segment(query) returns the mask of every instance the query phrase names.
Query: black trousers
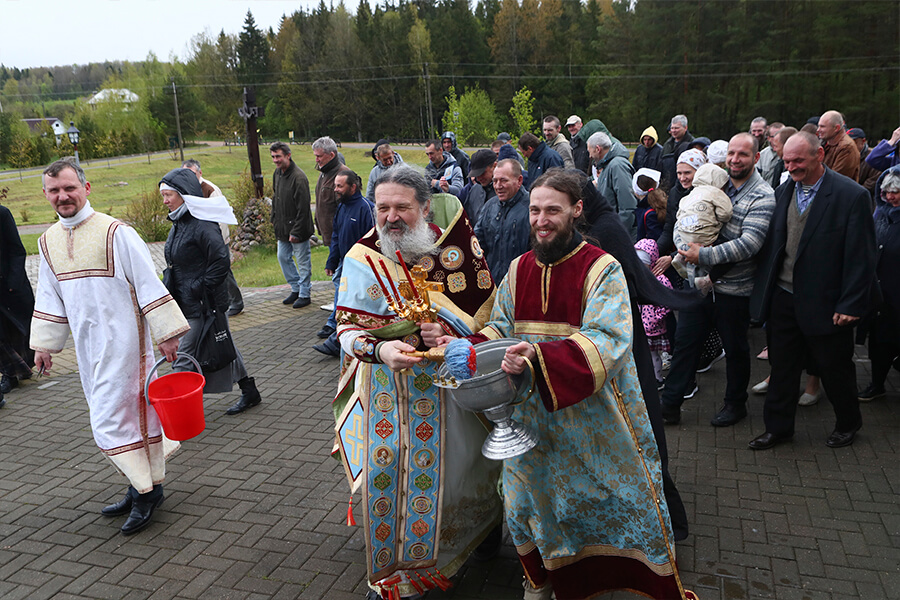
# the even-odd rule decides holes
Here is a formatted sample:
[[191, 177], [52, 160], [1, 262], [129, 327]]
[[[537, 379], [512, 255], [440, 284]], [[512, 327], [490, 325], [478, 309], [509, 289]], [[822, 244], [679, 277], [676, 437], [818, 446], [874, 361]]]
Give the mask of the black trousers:
[[679, 312], [672, 363], [661, 398], [662, 404], [667, 407], [680, 407], [684, 401], [683, 395], [689, 391], [688, 386], [694, 379], [704, 345], [713, 327], [718, 331], [726, 356], [726, 381], [725, 403], [745, 405], [748, 398], [747, 390], [750, 378], [750, 351], [747, 337], [749, 326], [749, 298], [718, 293], [707, 296], [702, 305], [694, 310], [684, 310]]
[[871, 361], [872, 375], [872, 383], [878, 388], [883, 388], [890, 369], [894, 361], [900, 354], [900, 318], [894, 308], [888, 305], [881, 308], [873, 321], [869, 334], [869, 357]]
[[769, 340], [769, 360], [771, 368], [770, 382], [764, 405], [764, 420], [767, 432], [782, 436], [793, 435], [801, 373], [809, 360], [818, 368], [823, 386], [836, 414], [835, 430], [845, 432], [854, 429], [861, 421], [857, 392], [856, 369], [852, 359], [854, 347], [852, 327], [843, 327], [835, 333], [826, 335], [808, 336], [802, 332], [797, 321], [793, 294], [777, 287], [773, 294], [767, 329]]

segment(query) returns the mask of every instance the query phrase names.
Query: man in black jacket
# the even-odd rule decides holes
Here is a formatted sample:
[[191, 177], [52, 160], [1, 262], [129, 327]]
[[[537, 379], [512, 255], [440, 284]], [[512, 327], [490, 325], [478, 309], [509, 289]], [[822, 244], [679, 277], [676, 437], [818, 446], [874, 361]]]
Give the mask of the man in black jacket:
[[793, 437], [800, 374], [808, 356], [815, 362], [836, 415], [835, 429], [826, 440], [826, 446], [834, 448], [850, 445], [862, 424], [857, 396], [856, 371], [852, 358], [854, 349], [853, 326], [867, 311], [875, 261], [875, 236], [867, 192], [855, 182], [824, 167], [824, 152], [817, 138], [810, 133], [800, 132], [788, 138], [783, 151], [784, 163], [792, 178], [776, 190], [776, 207], [762, 252], [751, 302], [751, 317], [759, 322], [767, 321], [768, 342], [771, 377], [764, 407], [765, 432], [748, 443], [751, 449], [764, 450]]
[[694, 139], [693, 135], [688, 132], [688, 121], [686, 115], [677, 115], [672, 118], [669, 128], [670, 136], [663, 145], [662, 154], [661, 170], [662, 174], [660, 185], [663, 189], [670, 189], [675, 183], [675, 172], [678, 158], [683, 151], [688, 149], [690, 144]]
[[287, 283], [291, 286], [291, 293], [283, 300], [283, 304], [299, 308], [310, 305], [311, 271], [310, 238], [314, 232], [310, 203], [309, 183], [306, 174], [292, 161], [290, 147], [281, 141], [271, 144], [270, 153], [276, 167], [273, 177], [273, 193], [271, 217], [277, 242], [277, 256]]

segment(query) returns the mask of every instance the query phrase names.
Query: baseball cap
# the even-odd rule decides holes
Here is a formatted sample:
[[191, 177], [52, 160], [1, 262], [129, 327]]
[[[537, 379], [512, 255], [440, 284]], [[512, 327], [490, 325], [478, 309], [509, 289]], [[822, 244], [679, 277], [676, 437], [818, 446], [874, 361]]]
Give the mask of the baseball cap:
[[505, 132], [502, 132], [497, 135], [497, 139], [505, 142], [509, 142], [511, 141], [511, 137], [509, 133]]
[[577, 115], [571, 115], [567, 120], [565, 124], [566, 126], [573, 125], [582, 121], [582, 119]]
[[847, 135], [852, 139], [866, 139], [866, 135], [864, 131], [860, 128], [852, 128], [847, 131]]
[[470, 161], [469, 177], [477, 177], [482, 175], [489, 166], [497, 162], [497, 156], [491, 149], [482, 149], [475, 152]]

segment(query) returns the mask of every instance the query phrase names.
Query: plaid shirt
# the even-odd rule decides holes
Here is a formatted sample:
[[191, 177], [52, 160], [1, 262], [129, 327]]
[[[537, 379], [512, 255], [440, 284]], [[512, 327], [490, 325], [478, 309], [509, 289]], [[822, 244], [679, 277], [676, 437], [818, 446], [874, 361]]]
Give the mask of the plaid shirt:
[[733, 267], [715, 283], [715, 292], [738, 296], [751, 296], [756, 268], [755, 255], [759, 252], [765, 240], [775, 207], [774, 191], [762, 178], [757, 171], [753, 170], [752, 175], [738, 191], [732, 195], [733, 213], [731, 220], [723, 226], [715, 245], [701, 248], [699, 252], [699, 264], [708, 267], [719, 264], [735, 263]]

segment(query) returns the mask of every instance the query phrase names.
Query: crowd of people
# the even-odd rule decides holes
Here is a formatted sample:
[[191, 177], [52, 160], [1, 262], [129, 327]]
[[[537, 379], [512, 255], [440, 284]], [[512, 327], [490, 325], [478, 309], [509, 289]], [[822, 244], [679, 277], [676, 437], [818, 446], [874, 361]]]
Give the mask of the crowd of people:
[[[685, 509], [668, 469], [664, 424], [679, 424], [682, 404], [698, 390], [696, 374], [725, 359], [726, 383], [722, 403], [709, 424], [729, 428], [746, 417], [750, 392], [764, 393], [764, 431], [747, 444], [758, 452], [791, 441], [799, 406], [828, 397], [836, 417], [825, 444], [835, 449], [852, 444], [863, 423], [860, 403], [884, 397], [886, 376], [900, 355], [900, 290], [891, 273], [900, 260], [900, 128], [871, 150], [861, 129], [848, 126], [840, 112], [830, 110], [797, 128], [759, 118], [725, 141], [691, 135], [686, 115], [673, 116], [663, 145], [654, 126], [645, 128], [634, 156], [601, 121], [571, 116], [564, 122], [550, 115], [542, 123], [543, 139], [527, 132], [514, 144], [508, 133], [468, 157], [450, 130], [425, 145], [425, 172], [409, 165], [384, 139], [373, 148], [374, 165], [366, 181], [347, 166], [333, 139], [324, 136], [311, 145], [319, 173], [312, 210], [309, 180], [283, 142], [269, 147], [274, 169], [271, 211], [279, 264], [291, 292], [282, 302], [298, 309], [311, 304], [310, 240], [317, 228], [329, 250], [325, 271], [334, 283], [334, 304], [314, 349], [341, 359], [334, 409], [336, 446], [352, 491], [361, 490], [370, 599], [415, 597], [446, 584], [468, 557], [491, 558], [499, 548], [503, 515], [523, 566], [525, 600], [586, 598], [613, 589], [632, 589], [654, 598], [694, 597], [682, 587], [674, 557], [674, 542], [689, 535]], [[165, 460], [177, 448], [141, 395], [154, 359], [151, 338], [177, 371], [195, 368], [178, 353], [203, 356], [207, 392], [226, 392], [237, 382], [242, 396], [225, 412], [234, 416], [262, 403], [262, 397], [231, 337], [227, 318], [243, 311], [243, 299], [230, 268], [227, 227], [238, 222], [218, 187], [203, 178], [199, 162], [191, 159], [162, 177], [158, 186], [173, 225], [165, 246], [166, 269], [160, 282], [145, 244], [128, 225], [90, 208], [90, 185], [79, 165], [62, 159], [43, 171], [43, 190], [60, 219], [41, 238], [40, 280], [35, 296], [24, 274], [24, 252], [8, 210], [0, 210], [3, 303], [0, 307], [0, 400], [35, 368], [47, 372], [72, 331], [96, 444], [129, 482], [124, 498], [100, 511], [106, 516], [129, 515], [121, 530], [127, 536], [146, 528], [164, 497]], [[498, 464], [480, 452], [487, 431], [477, 417], [449, 401], [436, 382], [438, 364], [420, 354], [456, 338], [478, 343], [510, 337], [501, 369], [516, 376], [530, 371], [535, 394], [520, 399], [513, 416], [536, 432], [538, 447]], [[752, 324], [766, 326], [771, 377], [751, 387], [748, 331]], [[853, 346], [868, 337], [873, 379], [861, 390], [857, 386]], [[802, 397], [799, 382], [804, 369], [809, 377]]]

